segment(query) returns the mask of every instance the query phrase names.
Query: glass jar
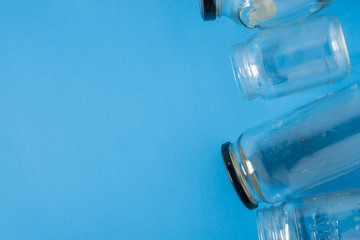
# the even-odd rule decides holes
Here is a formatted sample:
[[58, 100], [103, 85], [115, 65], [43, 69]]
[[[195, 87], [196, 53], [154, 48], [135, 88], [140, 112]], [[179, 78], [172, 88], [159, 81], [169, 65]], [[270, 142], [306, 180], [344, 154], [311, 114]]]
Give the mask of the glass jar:
[[295, 110], [284, 116], [245, 131], [234, 144], [227, 143], [222, 146], [223, 159], [229, 176], [237, 193], [245, 205], [250, 209], [255, 209], [260, 202], [276, 203], [347, 173], [360, 167], [360, 87], [356, 84], [339, 91], [331, 93], [320, 98], [316, 101]]
[[249, 28], [269, 28], [283, 26], [289, 24], [291, 24], [306, 18], [320, 11], [335, 0], [199, 0], [201, 14], [204, 20], [213, 20], [217, 17], [226, 16], [243, 25]]
[[252, 99], [260, 96], [265, 99], [269, 99], [284, 96], [299, 91], [321, 85], [333, 82], [342, 78], [349, 72], [351, 68], [350, 61], [345, 40], [339, 20], [335, 17], [330, 15], [323, 15], [292, 26], [275, 30], [262, 32], [253, 36], [244, 44], [235, 45], [231, 50], [230, 55], [235, 79], [242, 96], [247, 99]]
[[360, 189], [323, 194], [290, 200], [277, 207], [266, 208], [257, 212], [258, 235], [260, 240], [274, 240], [272, 239], [283, 240], [307, 239], [316, 240], [351, 240], [360, 239]]

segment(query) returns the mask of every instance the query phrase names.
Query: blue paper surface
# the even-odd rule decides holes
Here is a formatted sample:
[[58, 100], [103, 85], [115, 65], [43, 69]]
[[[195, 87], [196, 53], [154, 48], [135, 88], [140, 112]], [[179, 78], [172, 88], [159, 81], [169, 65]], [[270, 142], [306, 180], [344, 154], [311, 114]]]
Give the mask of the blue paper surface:
[[[221, 144], [227, 141], [235, 141], [242, 131], [304, 104], [330, 91], [338, 89], [358, 80], [360, 64], [360, 1], [338, 0], [324, 12], [337, 15], [342, 23], [353, 67], [348, 77], [342, 82], [271, 101], [258, 100], [244, 101], [237, 92], [228, 56], [230, 47], [237, 42], [244, 42], [253, 31], [237, 25], [225, 17], [213, 22], [202, 22], [197, 1], [170, 1], [108, 0], [20, 1], [0, 1], [0, 239], [130, 239], [222, 239], [257, 240], [256, 211], [248, 211], [241, 203], [231, 185], [222, 162], [220, 150]], [[358, 171], [310, 191], [315, 192], [359, 187], [360, 176]]]

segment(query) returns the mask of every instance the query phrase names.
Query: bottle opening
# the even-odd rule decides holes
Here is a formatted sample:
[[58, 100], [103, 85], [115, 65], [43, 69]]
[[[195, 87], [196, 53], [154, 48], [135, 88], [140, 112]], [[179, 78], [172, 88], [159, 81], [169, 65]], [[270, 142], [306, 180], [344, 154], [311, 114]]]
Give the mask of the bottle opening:
[[259, 89], [258, 84], [258, 74], [259, 76], [258, 68], [255, 64], [251, 63], [251, 59], [247, 53], [246, 46], [241, 44], [237, 44], [231, 48], [230, 53], [230, 58], [234, 76], [237, 86], [241, 95], [244, 99], [249, 100], [256, 98], [258, 95], [256, 91]]
[[275, 239], [284, 240], [288, 240], [292, 239], [289, 229], [289, 225], [286, 221], [286, 216], [284, 216], [282, 210], [281, 212], [281, 207], [279, 208], [272, 207], [268, 209], [266, 207], [262, 210], [257, 211], [257, 224], [259, 240], [270, 240]]
[[222, 153], [223, 159], [228, 175], [229, 178], [232, 183], [233, 186], [239, 197], [247, 208], [250, 210], [256, 209], [259, 206], [255, 203], [253, 203], [247, 195], [245, 190], [242, 185], [242, 184], [238, 178], [233, 161], [232, 161], [230, 153], [230, 148], [231, 144], [232, 143], [228, 142], [222, 145]]

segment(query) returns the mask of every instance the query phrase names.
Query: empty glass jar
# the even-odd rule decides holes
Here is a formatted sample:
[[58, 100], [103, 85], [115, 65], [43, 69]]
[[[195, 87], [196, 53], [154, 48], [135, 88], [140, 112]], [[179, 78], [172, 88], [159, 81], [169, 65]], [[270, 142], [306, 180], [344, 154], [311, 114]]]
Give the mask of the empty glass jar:
[[223, 158], [229, 176], [237, 193], [245, 205], [250, 209], [257, 208], [259, 202], [277, 203], [292, 196], [356, 169], [360, 167], [360, 90], [358, 85], [353, 85], [338, 92], [331, 93], [317, 100], [286, 115], [253, 128], [244, 132], [235, 144], [226, 143], [222, 147]]
[[262, 32], [252, 37], [244, 44], [239, 44], [233, 47], [230, 54], [235, 78], [238, 86], [243, 97], [249, 99], [260, 97], [267, 99], [275, 98], [313, 87], [333, 82], [342, 78], [349, 72], [351, 68], [350, 61], [345, 40], [339, 20], [335, 17], [330, 15], [323, 15], [292, 26], [275, 30]]
[[360, 239], [360, 190], [349, 190], [347, 191], [337, 192], [305, 197], [291, 200], [282, 204], [281, 206], [268, 208], [257, 212], [257, 219], [259, 239], [262, 240], [342, 240], [353, 240]]
[[263, 28], [277, 27], [296, 22], [314, 14], [326, 7], [335, 0], [199, 0], [200, 4], [201, 13], [204, 20], [213, 20], [217, 17], [226, 16], [232, 19], [236, 22], [244, 25], [249, 28], [254, 28], [258, 27]]

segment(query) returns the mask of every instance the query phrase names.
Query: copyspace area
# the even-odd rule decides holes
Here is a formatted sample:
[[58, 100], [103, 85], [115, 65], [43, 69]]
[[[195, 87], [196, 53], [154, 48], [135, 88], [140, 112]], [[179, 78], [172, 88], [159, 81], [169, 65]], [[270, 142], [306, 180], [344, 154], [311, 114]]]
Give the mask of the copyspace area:
[[[197, 1], [165, 1], [116, 0], [98, 1], [71, 0], [0, 1], [0, 239], [13, 240], [70, 239], [228, 239], [257, 240], [256, 216], [242, 205], [231, 185], [222, 162], [220, 150], [221, 144], [227, 141], [235, 141], [242, 131], [311, 101], [328, 92], [359, 80], [360, 48], [359, 1], [339, 0], [323, 12], [334, 14], [341, 20], [352, 63], [352, 71], [345, 81], [272, 101], [257, 100], [246, 102], [238, 95], [229, 60], [229, 48], [235, 43], [244, 41], [252, 32], [224, 18], [215, 22], [202, 22]], [[358, 171], [310, 192], [314, 192], [359, 187], [360, 176]]]

